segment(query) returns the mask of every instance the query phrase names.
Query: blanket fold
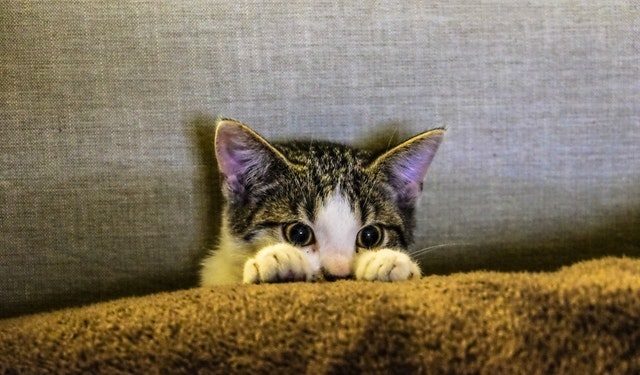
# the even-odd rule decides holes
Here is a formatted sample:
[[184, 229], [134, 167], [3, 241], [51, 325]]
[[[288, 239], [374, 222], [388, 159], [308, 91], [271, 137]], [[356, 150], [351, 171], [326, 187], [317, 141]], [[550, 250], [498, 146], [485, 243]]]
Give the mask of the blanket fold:
[[272, 373], [286, 369], [287, 373], [337, 374], [344, 373], [599, 373], [640, 373], [640, 260], [628, 258], [604, 258], [580, 263], [552, 273], [510, 273], [482, 272], [426, 277], [414, 282], [390, 283], [347, 281], [202, 288], [124, 299], [82, 307], [0, 321], [0, 373], [118, 372], [129, 373]]

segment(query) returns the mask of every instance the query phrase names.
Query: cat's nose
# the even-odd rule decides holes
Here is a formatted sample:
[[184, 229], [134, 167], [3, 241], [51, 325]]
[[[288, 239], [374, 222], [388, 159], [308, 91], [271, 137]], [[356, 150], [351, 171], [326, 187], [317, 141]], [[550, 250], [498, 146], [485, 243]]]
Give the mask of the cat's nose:
[[333, 254], [327, 257], [322, 260], [322, 266], [326, 274], [328, 274], [333, 277], [342, 278], [349, 276], [351, 273], [351, 260], [350, 258], [340, 254]]

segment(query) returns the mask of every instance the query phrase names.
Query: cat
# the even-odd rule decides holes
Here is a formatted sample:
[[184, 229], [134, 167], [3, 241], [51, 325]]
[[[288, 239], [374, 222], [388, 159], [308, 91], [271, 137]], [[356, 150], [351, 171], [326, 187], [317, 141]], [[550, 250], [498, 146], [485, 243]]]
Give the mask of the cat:
[[309, 281], [353, 278], [359, 280], [398, 281], [421, 278], [420, 266], [405, 252], [412, 241], [415, 208], [422, 191], [424, 177], [444, 136], [445, 129], [437, 128], [418, 135], [379, 155], [369, 151], [326, 142], [302, 142], [270, 143], [247, 126], [235, 120], [223, 119], [216, 122], [215, 151], [225, 200], [219, 246], [202, 261], [200, 286], [240, 283], [253, 284], [292, 281]]

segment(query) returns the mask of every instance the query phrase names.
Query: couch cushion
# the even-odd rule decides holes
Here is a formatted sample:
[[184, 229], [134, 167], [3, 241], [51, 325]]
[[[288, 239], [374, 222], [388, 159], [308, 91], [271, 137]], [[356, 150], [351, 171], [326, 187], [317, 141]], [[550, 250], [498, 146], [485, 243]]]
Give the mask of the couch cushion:
[[511, 273], [479, 272], [427, 277], [420, 280], [397, 283], [342, 281], [331, 283], [303, 283], [201, 288], [120, 300], [79, 308], [0, 321], [0, 372], [5, 373], [235, 373], [268, 374], [280, 372], [293, 373], [367, 374], [374, 373], [488, 373], [631, 374], [640, 372], [640, 259], [607, 258], [581, 263], [554, 273]]
[[0, 310], [3, 316], [120, 296], [186, 287], [195, 283], [198, 261], [215, 242], [220, 204], [209, 141], [213, 118], [220, 115], [236, 117], [271, 139], [305, 138], [382, 145], [434, 126], [449, 126], [449, 133], [429, 173], [419, 216], [416, 249], [439, 244], [451, 244], [421, 257], [428, 273], [483, 268], [506, 269], [543, 269], [608, 252], [638, 254], [640, 205], [640, 94], [637, 38], [640, 12], [629, 3], [566, 1], [556, 5], [514, 4], [508, 1], [479, 4], [469, 1], [382, 3], [279, 1], [164, 1], [74, 2], [54, 0], [45, 2], [13, 1], [3, 4], [0, 15]]

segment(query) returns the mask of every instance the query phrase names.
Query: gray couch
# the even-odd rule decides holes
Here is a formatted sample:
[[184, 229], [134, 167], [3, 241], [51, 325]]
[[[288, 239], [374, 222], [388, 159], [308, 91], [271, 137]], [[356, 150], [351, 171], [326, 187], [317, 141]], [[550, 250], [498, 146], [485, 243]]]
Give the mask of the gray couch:
[[429, 173], [419, 215], [416, 249], [445, 244], [419, 257], [426, 274], [442, 274], [473, 270], [550, 270], [585, 259], [611, 255], [640, 256], [640, 9], [630, 1], [484, 2], [458, 0], [438, 2], [176, 1], [3, 1], [0, 10], [0, 318], [121, 297], [195, 286], [199, 259], [215, 244], [221, 199], [210, 142], [214, 118], [227, 115], [246, 122], [269, 139], [319, 139], [380, 147], [431, 127], [447, 125], [449, 132]]

